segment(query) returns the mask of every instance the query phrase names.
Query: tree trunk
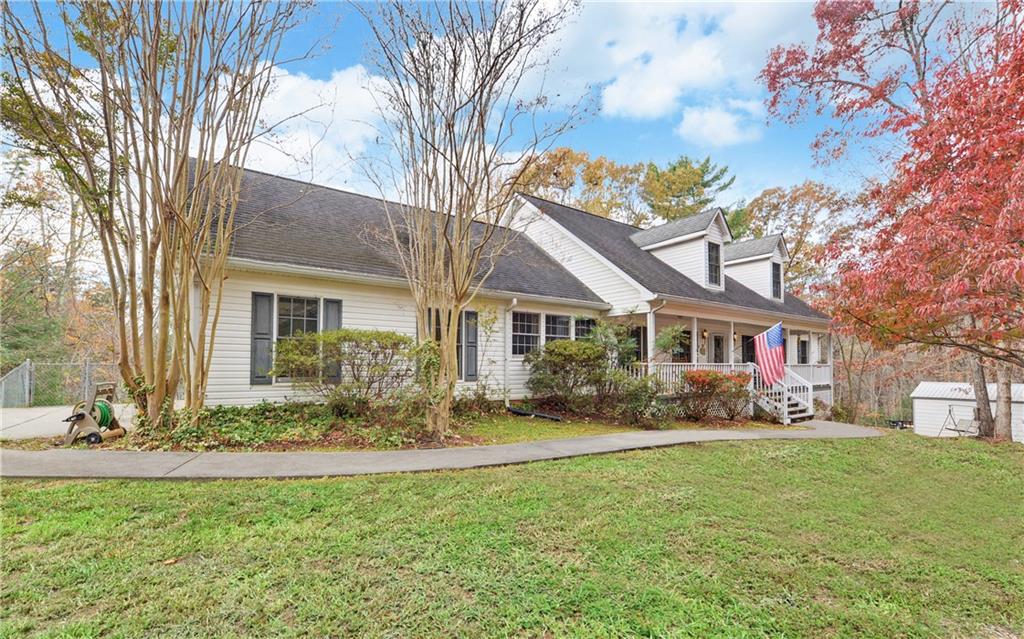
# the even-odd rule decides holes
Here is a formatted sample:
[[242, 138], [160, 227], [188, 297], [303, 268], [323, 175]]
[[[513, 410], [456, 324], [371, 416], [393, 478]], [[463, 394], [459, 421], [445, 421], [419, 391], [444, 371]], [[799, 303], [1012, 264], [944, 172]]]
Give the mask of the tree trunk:
[[995, 425], [992, 414], [985, 373], [983, 358], [977, 357], [973, 359], [972, 372], [972, 383], [976, 400], [979, 429], [979, 437], [993, 437]]
[[993, 439], [998, 440], [1010, 440], [1012, 436], [1012, 407], [1011, 396], [1012, 390], [1009, 364], [1002, 363], [996, 366], [996, 401], [997, 407], [994, 426]]

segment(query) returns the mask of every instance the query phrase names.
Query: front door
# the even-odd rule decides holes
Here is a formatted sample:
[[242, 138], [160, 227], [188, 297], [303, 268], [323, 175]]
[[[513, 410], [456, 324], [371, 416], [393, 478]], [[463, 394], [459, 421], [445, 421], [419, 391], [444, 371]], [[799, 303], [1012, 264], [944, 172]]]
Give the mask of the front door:
[[711, 362], [716, 363], [725, 363], [726, 354], [725, 351], [725, 336], [722, 334], [712, 334], [711, 339]]

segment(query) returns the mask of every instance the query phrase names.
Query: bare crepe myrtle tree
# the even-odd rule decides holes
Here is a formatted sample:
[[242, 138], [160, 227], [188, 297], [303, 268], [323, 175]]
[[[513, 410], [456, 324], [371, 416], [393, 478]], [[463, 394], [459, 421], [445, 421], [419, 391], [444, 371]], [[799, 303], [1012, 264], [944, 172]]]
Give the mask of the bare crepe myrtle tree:
[[260, 120], [261, 107], [273, 83], [275, 65], [287, 62], [281, 59], [282, 38], [302, 20], [305, 4], [289, 3], [199, 1], [190, 3], [120, 0], [84, 1], [50, 5], [2, 5], [3, 53], [7, 69], [2, 78], [3, 124], [20, 146], [51, 162], [75, 197], [79, 198], [100, 242], [116, 313], [120, 372], [139, 409], [153, 426], [163, 425], [178, 388], [183, 385], [185, 404], [194, 414], [203, 406], [242, 174], [251, 143], [273, 126]]
[[386, 236], [396, 251], [415, 300], [419, 335], [437, 338], [439, 364], [424, 383], [430, 391], [428, 425], [435, 438], [446, 436], [457, 377], [457, 330], [459, 314], [473, 300], [516, 234], [510, 229], [517, 206], [515, 186], [537, 156], [578, 119], [576, 107], [556, 119], [547, 111], [552, 97], [545, 92], [543, 78], [553, 52], [553, 39], [577, 5], [533, 0], [474, 2], [384, 3], [358, 6], [372, 29], [371, 62], [381, 81], [374, 87], [382, 120], [384, 156], [368, 164], [370, 177], [385, 195], [396, 195], [400, 203], [386, 202]]

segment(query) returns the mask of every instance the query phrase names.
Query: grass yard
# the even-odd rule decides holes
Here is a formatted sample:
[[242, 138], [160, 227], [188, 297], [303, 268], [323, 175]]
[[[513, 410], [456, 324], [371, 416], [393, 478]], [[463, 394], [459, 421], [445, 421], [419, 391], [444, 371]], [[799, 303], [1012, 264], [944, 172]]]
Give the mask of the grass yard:
[[2, 579], [0, 583], [0, 636], [88, 637], [93, 636], [456, 636], [903, 637], [907, 636], [1010, 637], [1024, 629], [1024, 446], [930, 439], [895, 433], [869, 440], [714, 443], [473, 471], [322, 480], [197, 482], [2, 482]]
[[[575, 419], [567, 419], [557, 422], [540, 418], [529, 418], [500, 414], [493, 416], [484, 416], [458, 429], [459, 434], [475, 442], [483, 444], [501, 444], [550, 439], [557, 439], [628, 432], [642, 430], [639, 426], [627, 425], [597, 420]], [[672, 421], [658, 426], [668, 429], [715, 429], [726, 428], [749, 429], [799, 429], [804, 427], [798, 425], [786, 426], [755, 421], [735, 422], [718, 421], [705, 423], [678, 421]]]

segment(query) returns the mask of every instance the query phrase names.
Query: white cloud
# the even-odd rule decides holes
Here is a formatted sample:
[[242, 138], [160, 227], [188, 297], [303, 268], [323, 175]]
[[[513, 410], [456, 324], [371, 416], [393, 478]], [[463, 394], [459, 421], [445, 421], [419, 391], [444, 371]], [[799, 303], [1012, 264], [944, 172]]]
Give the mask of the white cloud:
[[334, 71], [327, 79], [314, 78], [305, 74], [280, 71], [276, 78], [273, 92], [266, 97], [261, 114], [262, 119], [270, 125], [280, 123], [268, 137], [252, 147], [247, 164], [251, 168], [339, 187], [367, 191], [367, 185], [358, 170], [358, 158], [373, 142], [378, 133], [379, 119], [372, 91], [373, 85], [381, 80], [370, 75], [361, 64]]
[[560, 36], [559, 53], [552, 64], [558, 78], [549, 83], [570, 99], [583, 93], [588, 86], [598, 88], [602, 115], [633, 118], [656, 118], [674, 115], [684, 106], [702, 102], [709, 91], [749, 101], [761, 95], [756, 78], [770, 48], [780, 43], [811, 39], [816, 34], [811, 5], [800, 3], [746, 3], [728, 4], [648, 3], [586, 3], [577, 19]]
[[693, 145], [718, 147], [729, 146], [760, 140], [762, 133], [760, 126], [751, 120], [748, 112], [741, 110], [733, 110], [716, 106], [708, 107], [688, 107], [683, 110], [682, 119], [675, 132]]

